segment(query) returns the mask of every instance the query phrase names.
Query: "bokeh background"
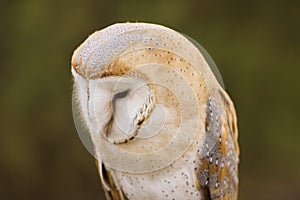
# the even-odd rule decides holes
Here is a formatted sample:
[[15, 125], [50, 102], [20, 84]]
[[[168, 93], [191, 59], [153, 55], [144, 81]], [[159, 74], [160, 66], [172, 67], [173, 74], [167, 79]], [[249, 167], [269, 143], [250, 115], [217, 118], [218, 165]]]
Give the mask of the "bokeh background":
[[0, 154], [0, 200], [27, 199], [71, 199], [75, 200], [86, 199], [104, 199], [93, 158], [83, 146], [74, 127], [71, 106], [72, 79], [70, 71], [70, 60], [74, 49], [91, 33], [116, 22], [141, 21], [163, 24], [186, 34], [198, 41], [210, 54], [219, 68], [228, 91], [235, 103], [238, 114], [241, 152], [240, 175], [240, 200], [263, 199], [300, 199], [300, 76], [300, 1], [286, 0], [262, 1], [258, 0], [244, 1], [159, 0], [143, 1], [100, 0], [72, 1], [48, 0], [0, 0]]

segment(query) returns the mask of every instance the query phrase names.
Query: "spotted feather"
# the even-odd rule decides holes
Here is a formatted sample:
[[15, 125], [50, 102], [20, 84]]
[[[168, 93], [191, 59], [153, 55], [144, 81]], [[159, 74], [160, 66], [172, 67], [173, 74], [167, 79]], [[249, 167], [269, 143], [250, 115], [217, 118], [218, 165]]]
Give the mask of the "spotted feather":
[[227, 94], [221, 91], [220, 90], [218, 102], [214, 97], [210, 96], [207, 107], [206, 126], [206, 135], [205, 144], [202, 148], [201, 154], [199, 154], [200, 164], [199, 171], [195, 172], [200, 184], [200, 191], [209, 199], [232, 200], [237, 199], [238, 183], [238, 176], [239, 148], [237, 142], [237, 127], [236, 116], [233, 104]]

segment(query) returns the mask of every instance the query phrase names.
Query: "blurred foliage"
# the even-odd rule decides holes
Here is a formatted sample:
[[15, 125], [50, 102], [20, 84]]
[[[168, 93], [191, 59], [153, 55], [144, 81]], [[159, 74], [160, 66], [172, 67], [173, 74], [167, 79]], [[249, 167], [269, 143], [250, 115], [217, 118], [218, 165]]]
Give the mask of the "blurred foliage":
[[259, 1], [210, 1], [182, 0], [148, 1], [94, 0], [80, 1], [36, 0], [16, 1], [1, 0], [0, 5], [0, 90], [1, 94], [0, 105], [1, 138], [0, 143], [0, 199], [103, 199], [102, 192], [93, 158], [82, 145], [74, 127], [71, 110], [71, 100], [72, 80], [70, 70], [70, 59], [74, 49], [92, 32], [116, 22], [135, 21], [144, 21], [162, 24], [189, 35], [206, 48], [218, 66], [223, 76], [226, 88], [235, 103], [238, 114], [241, 152], [240, 177], [240, 200], [261, 199], [300, 199], [300, 130], [299, 126], [300, 118], [300, 78], [300, 1], [287, 0]]

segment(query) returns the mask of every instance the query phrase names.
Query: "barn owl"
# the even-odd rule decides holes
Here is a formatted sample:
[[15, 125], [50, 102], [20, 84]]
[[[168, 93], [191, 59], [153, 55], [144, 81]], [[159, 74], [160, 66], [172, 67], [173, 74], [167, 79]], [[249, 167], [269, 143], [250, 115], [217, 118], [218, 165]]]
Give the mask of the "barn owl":
[[[237, 122], [234, 106], [230, 98], [216, 78], [211, 68], [209, 58], [204, 51], [198, 48], [185, 36], [169, 28], [160, 25], [144, 23], [118, 23], [96, 32], [89, 36], [74, 52], [71, 63], [71, 69], [74, 79], [73, 102], [74, 108], [74, 116], [80, 123], [88, 131], [91, 143], [89, 147], [95, 158], [101, 181], [107, 199], [117, 200], [122, 199], [138, 200], [143, 199], [237, 199], [238, 187], [238, 170], [239, 154]], [[79, 130], [81, 136], [83, 131]]]

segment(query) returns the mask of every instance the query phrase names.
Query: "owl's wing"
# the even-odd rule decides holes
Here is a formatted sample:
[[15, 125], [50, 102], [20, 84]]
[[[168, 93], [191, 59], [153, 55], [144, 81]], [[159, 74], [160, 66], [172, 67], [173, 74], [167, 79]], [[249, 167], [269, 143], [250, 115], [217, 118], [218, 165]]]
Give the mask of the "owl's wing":
[[118, 187], [113, 178], [113, 174], [108, 170], [105, 168], [104, 164], [100, 161], [96, 160], [96, 164], [101, 181], [103, 189], [105, 193], [105, 196], [107, 200], [127, 200], [126, 196], [124, 195], [122, 190]]
[[206, 128], [206, 139], [200, 156], [199, 153], [200, 166], [196, 174], [199, 182], [200, 190], [206, 199], [229, 200], [236, 200], [238, 191], [238, 173], [239, 151], [239, 147], [237, 141], [238, 134], [237, 125], [236, 114], [233, 103], [225, 91], [220, 91], [220, 96], [213, 97], [209, 97], [206, 120], [205, 124]]

